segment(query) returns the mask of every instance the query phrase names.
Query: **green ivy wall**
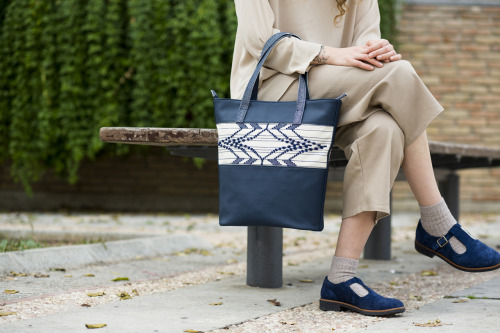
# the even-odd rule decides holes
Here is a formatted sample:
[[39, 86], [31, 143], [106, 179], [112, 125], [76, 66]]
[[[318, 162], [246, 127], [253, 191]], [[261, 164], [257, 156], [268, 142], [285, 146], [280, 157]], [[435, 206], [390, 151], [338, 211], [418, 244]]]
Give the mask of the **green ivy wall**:
[[[121, 145], [105, 145], [98, 140], [99, 127], [110, 126], [192, 127], [214, 127], [210, 89], [215, 89], [222, 96], [229, 96], [229, 77], [234, 36], [237, 24], [233, 2], [228, 0], [4, 0], [0, 2], [0, 163], [10, 163], [12, 178], [23, 183], [26, 189], [46, 170], [51, 169], [73, 182], [77, 181], [79, 164], [84, 160], [92, 160], [100, 153], [127, 154], [129, 147]], [[379, 1], [382, 17], [382, 29], [384, 37], [394, 40], [394, 0]]]

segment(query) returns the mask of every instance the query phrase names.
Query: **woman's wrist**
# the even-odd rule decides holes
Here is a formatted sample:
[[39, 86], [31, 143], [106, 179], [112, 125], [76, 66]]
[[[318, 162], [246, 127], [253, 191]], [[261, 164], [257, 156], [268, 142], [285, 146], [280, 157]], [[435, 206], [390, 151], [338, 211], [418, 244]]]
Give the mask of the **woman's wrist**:
[[322, 44], [321, 47], [320, 51], [316, 57], [311, 61], [311, 65], [316, 65], [327, 64], [327, 62], [330, 57], [326, 51], [325, 47]]

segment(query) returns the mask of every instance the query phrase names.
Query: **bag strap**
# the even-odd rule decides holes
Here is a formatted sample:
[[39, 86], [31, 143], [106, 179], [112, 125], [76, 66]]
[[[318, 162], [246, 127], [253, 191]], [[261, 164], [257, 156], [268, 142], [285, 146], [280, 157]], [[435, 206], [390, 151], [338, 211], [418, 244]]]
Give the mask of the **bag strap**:
[[260, 74], [260, 70], [269, 54], [270, 54], [275, 45], [284, 37], [294, 37], [300, 39], [297, 35], [290, 33], [285, 32], [281, 32], [275, 34], [270, 37], [263, 47], [260, 58], [255, 71], [254, 69], [254, 74], [257, 73], [256, 79], [252, 76], [250, 80], [255, 82], [251, 84], [252, 88], [252, 93], [251, 100], [257, 100], [258, 86], [259, 78]]
[[[239, 124], [243, 123], [251, 101], [257, 99], [258, 87], [258, 80], [261, 68], [274, 47], [282, 38], [289, 37], [294, 37], [300, 39], [297, 35], [285, 32], [280, 32], [270, 37], [263, 47], [263, 50], [257, 65], [248, 83], [243, 96], [237, 116], [236, 121]], [[305, 100], [310, 98], [307, 85], [307, 76], [302, 73], [299, 77], [299, 89], [297, 99], [297, 104], [296, 111], [293, 122], [295, 124], [301, 124], [305, 106]]]

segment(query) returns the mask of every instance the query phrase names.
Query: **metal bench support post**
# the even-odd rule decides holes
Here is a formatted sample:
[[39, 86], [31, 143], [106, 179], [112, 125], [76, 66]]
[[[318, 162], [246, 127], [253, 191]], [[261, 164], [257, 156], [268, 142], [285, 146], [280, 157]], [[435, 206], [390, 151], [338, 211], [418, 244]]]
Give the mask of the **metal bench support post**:
[[[381, 219], [373, 229], [365, 246], [364, 250], [363, 259], [387, 260], [391, 260], [391, 215]], [[390, 197], [390, 208], [392, 212], [392, 191]]]
[[247, 250], [247, 283], [249, 286], [265, 288], [280, 288], [282, 284], [283, 229], [272, 227], [252, 227], [248, 227]]
[[454, 216], [457, 221], [459, 221], [459, 183], [460, 179], [459, 175], [454, 172], [447, 175], [446, 178], [438, 183], [440, 191], [453, 216]]

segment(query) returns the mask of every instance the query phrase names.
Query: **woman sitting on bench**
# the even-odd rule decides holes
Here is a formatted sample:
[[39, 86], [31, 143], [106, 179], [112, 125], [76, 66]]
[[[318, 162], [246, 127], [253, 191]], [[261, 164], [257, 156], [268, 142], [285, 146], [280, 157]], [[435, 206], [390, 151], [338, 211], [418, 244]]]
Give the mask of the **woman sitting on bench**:
[[436, 255], [458, 269], [471, 272], [489, 271], [500, 267], [500, 254], [467, 234], [455, 220], [441, 196], [434, 176], [425, 129], [443, 109], [422, 82], [409, 62], [402, 60], [389, 41], [381, 39], [379, 24], [380, 18], [377, 0], [293, 0], [235, 0], [238, 22], [231, 80], [231, 98], [241, 99], [246, 85], [259, 58], [263, 45], [270, 36], [280, 31], [295, 33], [303, 39], [286, 38], [277, 45], [268, 58], [260, 75], [259, 100], [294, 101], [297, 95], [299, 73], [308, 72], [311, 99], [334, 98], [347, 91], [348, 98], [343, 101], [335, 144], [344, 150], [348, 161], [344, 179], [342, 224], [330, 271], [325, 279], [321, 292], [320, 309], [338, 311], [347, 309], [368, 315], [389, 315], [405, 311], [402, 301], [378, 295], [355, 276], [359, 258], [373, 227], [378, 220], [390, 214], [390, 192], [401, 165], [421, 211], [421, 218], [417, 227], [415, 245], [418, 252], [431, 257]]

